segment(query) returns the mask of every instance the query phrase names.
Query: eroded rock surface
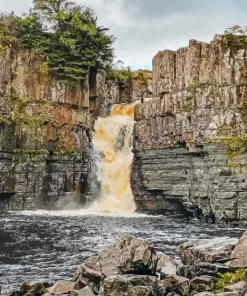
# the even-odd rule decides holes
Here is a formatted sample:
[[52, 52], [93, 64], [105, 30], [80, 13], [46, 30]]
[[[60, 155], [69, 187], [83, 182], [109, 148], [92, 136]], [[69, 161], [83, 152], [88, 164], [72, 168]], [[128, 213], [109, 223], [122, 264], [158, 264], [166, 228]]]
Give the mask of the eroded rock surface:
[[[132, 172], [132, 187], [135, 199], [140, 210], [165, 212], [170, 211], [184, 212], [192, 210], [197, 217], [203, 217], [208, 221], [247, 222], [247, 211], [246, 192], [247, 184], [245, 176], [246, 172], [247, 156], [243, 147], [242, 153], [233, 154], [234, 149], [242, 149], [236, 143], [246, 132], [246, 114], [245, 110], [246, 100], [246, 89], [244, 72], [246, 68], [244, 54], [245, 50], [232, 47], [225, 44], [221, 36], [216, 35], [212, 43], [207, 43], [191, 40], [188, 47], [173, 51], [160, 51], [153, 59], [153, 90], [154, 96], [152, 100], [138, 104], [135, 109], [134, 153], [135, 155]], [[191, 205], [188, 210], [187, 204]]]
[[179, 253], [181, 257], [182, 261], [185, 265], [194, 265], [201, 262], [208, 262], [210, 263], [218, 258], [230, 258], [230, 254], [231, 254], [233, 249], [237, 243], [238, 239], [226, 237], [218, 238], [207, 240], [209, 239], [194, 241], [196, 242], [188, 242], [183, 244], [179, 246]]
[[240, 268], [247, 267], [247, 230], [242, 236], [231, 254], [231, 258], [232, 260], [230, 266], [236, 268], [236, 267]]

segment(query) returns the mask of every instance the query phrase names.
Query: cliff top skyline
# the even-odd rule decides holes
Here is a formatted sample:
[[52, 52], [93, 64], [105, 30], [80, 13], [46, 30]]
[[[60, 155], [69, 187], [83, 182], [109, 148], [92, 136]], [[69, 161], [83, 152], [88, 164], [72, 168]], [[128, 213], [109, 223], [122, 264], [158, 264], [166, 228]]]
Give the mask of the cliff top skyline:
[[[208, 42], [212, 40], [214, 35], [223, 33], [226, 28], [234, 24], [246, 25], [245, 20], [247, 9], [244, 0], [218, 0], [217, 2], [213, 0], [206, 1], [200, 0], [127, 0], [77, 0], [76, 2], [89, 6], [94, 9], [98, 17], [99, 24], [110, 28], [110, 32], [115, 35], [117, 39], [114, 45], [116, 52], [117, 59], [122, 60], [126, 66], [130, 65], [132, 69], [144, 68], [151, 69], [152, 58], [159, 50], [170, 49], [175, 50], [181, 47], [188, 46], [188, 39], [196, 39], [201, 41]], [[32, 0], [24, 0], [20, 1], [12, 0], [0, 0], [1, 11], [15, 11], [16, 14], [20, 14], [29, 10]]]

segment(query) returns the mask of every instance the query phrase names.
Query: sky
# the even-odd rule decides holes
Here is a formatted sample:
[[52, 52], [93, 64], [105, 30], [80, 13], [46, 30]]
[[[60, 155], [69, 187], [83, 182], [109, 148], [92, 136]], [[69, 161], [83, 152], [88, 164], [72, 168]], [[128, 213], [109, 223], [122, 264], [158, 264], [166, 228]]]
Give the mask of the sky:
[[[234, 24], [247, 25], [246, 14], [247, 16], [247, 9], [246, 0], [73, 0], [90, 7], [97, 13], [99, 26], [100, 25], [110, 28], [110, 33], [116, 36], [116, 41], [114, 44], [116, 58], [123, 61], [125, 66], [129, 66], [133, 69], [146, 68], [151, 70], [152, 60], [153, 56], [160, 50], [168, 49], [177, 50], [178, 48], [187, 46], [190, 39], [195, 39], [201, 41], [208, 42], [213, 39], [214, 34], [218, 34], [223, 33], [226, 28]], [[17, 14], [28, 11], [32, 3], [32, 0], [0, 0], [0, 10], [5, 12], [9, 11], [13, 11]]]

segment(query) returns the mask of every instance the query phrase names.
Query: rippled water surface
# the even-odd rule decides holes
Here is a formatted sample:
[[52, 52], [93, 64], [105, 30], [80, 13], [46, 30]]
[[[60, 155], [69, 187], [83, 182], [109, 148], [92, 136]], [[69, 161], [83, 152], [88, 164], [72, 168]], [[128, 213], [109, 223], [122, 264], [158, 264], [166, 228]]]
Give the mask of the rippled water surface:
[[97, 252], [101, 248], [113, 242], [118, 235], [127, 233], [153, 241], [158, 249], [163, 251], [170, 255], [177, 256], [177, 246], [183, 242], [188, 240], [200, 238], [210, 238], [218, 236], [222, 236], [239, 237], [244, 230], [240, 228], [230, 228], [226, 226], [205, 224], [199, 221], [194, 221], [188, 222], [181, 218], [176, 216], [157, 216], [157, 217], [141, 215], [142, 216], [122, 217], [91, 215], [78, 211], [65, 212], [51, 213], [39, 212], [10, 213], [0, 214], [0, 284], [2, 287], [2, 295], [6, 295], [9, 290], [25, 280], [43, 279], [53, 281], [60, 279], [70, 279], [73, 275], [78, 265], [86, 258]]

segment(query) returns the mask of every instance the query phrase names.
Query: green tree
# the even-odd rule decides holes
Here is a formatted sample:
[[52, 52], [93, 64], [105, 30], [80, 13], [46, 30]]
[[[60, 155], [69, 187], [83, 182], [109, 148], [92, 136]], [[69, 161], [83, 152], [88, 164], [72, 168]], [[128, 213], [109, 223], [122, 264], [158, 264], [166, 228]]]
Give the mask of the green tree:
[[246, 48], [247, 46], [247, 26], [233, 25], [225, 30], [224, 36], [226, 40], [230, 42], [232, 46], [234, 46], [238, 48]]
[[87, 7], [78, 5], [74, 2], [67, 0], [33, 0], [33, 6], [28, 15], [21, 17], [16, 17], [13, 22], [13, 34], [19, 41], [20, 46], [24, 49], [29, 49], [41, 55], [47, 63], [51, 73], [60, 81], [68, 84], [73, 87], [77, 87], [85, 78], [90, 67], [101, 68], [105, 68], [112, 62], [114, 55], [112, 46], [114, 41], [114, 37], [107, 34], [109, 29], [97, 25], [97, 18], [93, 10]]

